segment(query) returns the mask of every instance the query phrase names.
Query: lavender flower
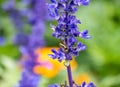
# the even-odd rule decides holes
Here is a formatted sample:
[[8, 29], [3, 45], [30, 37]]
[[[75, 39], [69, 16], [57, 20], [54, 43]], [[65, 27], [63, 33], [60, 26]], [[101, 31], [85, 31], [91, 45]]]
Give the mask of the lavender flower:
[[[9, 15], [17, 30], [16, 41], [18, 45], [19, 43], [20, 48], [19, 48], [22, 55], [23, 56], [27, 55], [27, 57], [23, 63], [23, 70], [22, 74], [21, 79], [16, 87], [38, 87], [38, 82], [39, 84], [40, 77], [39, 75], [34, 73], [33, 68], [39, 63], [36, 63], [37, 54], [36, 56], [35, 51], [35, 50], [40, 47], [43, 47], [45, 43], [44, 42], [44, 35], [45, 23], [46, 11], [45, 4], [45, 0], [23, 0], [23, 5], [25, 1], [26, 8], [24, 8], [24, 10], [17, 9], [15, 5], [15, 0], [10, 0], [3, 5], [3, 9], [8, 12]], [[24, 32], [23, 21], [21, 19], [22, 17], [26, 17], [32, 28], [31, 30], [31, 34], [30, 35], [26, 35]]]
[[[24, 10], [18, 9], [16, 6], [16, 0], [8, 0], [3, 6], [4, 11], [6, 11], [11, 19], [17, 31], [17, 33], [15, 37], [15, 43], [19, 45], [20, 47], [19, 49], [23, 56], [27, 55], [27, 57], [23, 63], [23, 70], [21, 78], [17, 87], [38, 87], [39, 79], [40, 81], [40, 76], [36, 74], [33, 72], [33, 68], [37, 65], [36, 61], [37, 55], [35, 54], [35, 50], [40, 47], [43, 47], [45, 43], [44, 42], [44, 33], [45, 25], [46, 11], [45, 0], [22, 0], [22, 4], [26, 5], [25, 6]], [[31, 35], [27, 35], [24, 33], [24, 29], [25, 31], [23, 24], [24, 26], [23, 20], [22, 22], [22, 17], [26, 17], [32, 28], [31, 31]]]
[[22, 45], [20, 46], [20, 50], [23, 55], [26, 54], [28, 55], [28, 59], [27, 57], [26, 62], [25, 60], [23, 64], [24, 66], [24, 71], [23, 71], [21, 80], [19, 82], [19, 86], [17, 87], [38, 87], [39, 79], [40, 81], [40, 76], [36, 74], [33, 72], [33, 68], [37, 65], [36, 61], [37, 55], [35, 54], [35, 50], [40, 47], [43, 47], [44, 45], [44, 34], [45, 24], [44, 26], [45, 19], [44, 21], [45, 16], [44, 11], [46, 10], [42, 11], [42, 9], [40, 11], [39, 8], [43, 8], [44, 8], [45, 4], [45, 1], [43, 0], [40, 1], [40, 0], [23, 0], [23, 2], [26, 1], [27, 5], [26, 3], [27, 6], [25, 7], [30, 6], [32, 7], [25, 10], [27, 11], [24, 13], [27, 13], [23, 16], [27, 15], [25, 16], [27, 17], [30, 24], [32, 28], [31, 30], [31, 34], [28, 38], [28, 44], [26, 45]]
[[[58, 52], [54, 50], [51, 51], [55, 54], [50, 54], [48, 55], [54, 59], [56, 59], [56, 57], [59, 61], [66, 60], [72, 60], [72, 56], [77, 56], [80, 50], [81, 51], [86, 49], [86, 47], [82, 42], [78, 42], [76, 38], [76, 37], [80, 37], [86, 39], [88, 39], [92, 37], [88, 35], [88, 30], [85, 30], [81, 32], [79, 32], [78, 27], [78, 26], [76, 25], [81, 24], [80, 20], [78, 20], [74, 14], [77, 10], [79, 5], [85, 5], [85, 6], [89, 4], [89, 0], [61, 0], [55, 1], [57, 0], [51, 0], [52, 4], [48, 4], [48, 9], [51, 17], [53, 17], [58, 21], [58, 25], [56, 26], [51, 26], [51, 28], [52, 28], [54, 32], [53, 31], [53, 36], [61, 40], [60, 47], [58, 51]], [[60, 56], [61, 55], [63, 56]]]
[[[72, 74], [71, 70], [70, 61], [71, 61], [73, 56], [78, 56], [79, 52], [86, 49], [86, 46], [81, 42], [77, 42], [79, 41], [75, 38], [78, 37], [85, 39], [88, 39], [92, 37], [88, 35], [88, 30], [83, 30], [85, 31], [80, 32], [77, 25], [82, 23], [81, 22], [81, 21], [77, 19], [75, 15], [74, 14], [78, 9], [78, 7], [82, 5], [87, 6], [89, 4], [90, 0], [51, 0], [52, 3], [47, 5], [49, 6], [48, 7], [49, 15], [58, 21], [58, 25], [57, 26], [53, 26], [53, 24], [51, 27], [53, 31], [53, 37], [55, 37], [59, 39], [60, 39], [61, 43], [60, 41], [60, 47], [57, 52], [55, 49], [52, 49], [53, 54], [49, 54], [50, 57], [54, 59], [58, 59], [59, 62], [60, 60], [60, 62], [64, 60], [65, 60], [65, 65], [67, 68], [67, 72], [68, 76], [69, 86], [65, 85], [62, 87], [74, 87], [73, 85]], [[76, 85], [75, 87], [85, 87], [85, 85], [80, 86]], [[52, 87], [58, 87], [60, 86], [52, 85], [54, 86], [49, 86]], [[89, 85], [86, 87], [95, 87], [90, 85]]]

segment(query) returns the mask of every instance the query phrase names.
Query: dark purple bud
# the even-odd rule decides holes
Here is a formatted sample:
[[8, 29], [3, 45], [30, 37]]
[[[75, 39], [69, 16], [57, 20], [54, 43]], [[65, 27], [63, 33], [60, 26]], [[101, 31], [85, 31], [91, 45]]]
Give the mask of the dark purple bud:
[[87, 82], [83, 82], [81, 86], [81, 87], [85, 87], [86, 83]]
[[58, 54], [56, 50], [54, 49], [50, 50], [55, 54]]
[[53, 3], [56, 3], [56, 0], [49, 0]]

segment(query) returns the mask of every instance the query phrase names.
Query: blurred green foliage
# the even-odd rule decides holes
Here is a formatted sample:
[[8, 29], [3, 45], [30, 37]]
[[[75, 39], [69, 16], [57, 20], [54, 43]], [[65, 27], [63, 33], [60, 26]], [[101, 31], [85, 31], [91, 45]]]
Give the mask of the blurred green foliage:
[[[97, 87], [120, 87], [120, 33], [120, 0], [92, 0], [92, 1], [88, 7], [80, 7], [78, 12], [76, 14], [77, 18], [80, 19], [82, 23], [79, 27], [81, 31], [84, 29], [88, 28], [91, 36], [92, 36], [92, 39], [84, 41], [85, 40], [80, 39], [78, 40], [83, 41], [87, 44], [87, 50], [80, 53], [80, 54], [76, 59], [76, 60], [80, 67], [78, 67], [78, 69], [74, 72], [88, 72], [89, 74], [93, 79], [90, 79], [96, 83]], [[20, 54], [18, 46], [13, 45], [12, 40], [12, 39], [15, 34], [15, 29], [9, 18], [1, 9], [2, 2], [4, 2], [4, 0], [0, 0], [0, 27], [4, 30], [5, 34], [4, 35], [6, 38], [7, 43], [3, 46], [0, 46], [0, 87], [13, 87], [13, 85], [17, 84], [17, 82], [19, 78], [20, 73], [18, 67], [14, 67], [14, 70], [6, 66], [15, 66], [16, 63], [18, 58], [20, 58]], [[56, 24], [56, 22], [52, 21], [54, 22], [47, 22], [46, 25], [46, 31], [45, 36], [46, 46], [58, 46], [59, 40], [55, 39], [57, 38], [52, 37], [52, 31], [50, 28], [50, 24]], [[61, 82], [61, 81], [66, 78], [60, 78], [62, 77], [60, 76], [65, 77], [65, 71], [61, 71], [59, 75], [54, 78], [50, 79], [44, 78], [46, 77], [40, 77], [42, 78], [40, 87], [47, 87], [48, 84], [57, 82]], [[13, 62], [8, 62], [11, 61]]]

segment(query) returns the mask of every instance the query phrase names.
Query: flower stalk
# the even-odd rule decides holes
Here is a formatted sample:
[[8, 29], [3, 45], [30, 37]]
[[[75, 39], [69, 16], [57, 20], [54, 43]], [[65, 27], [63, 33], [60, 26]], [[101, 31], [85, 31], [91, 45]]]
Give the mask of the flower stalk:
[[[59, 62], [65, 61], [65, 63], [64, 63], [67, 69], [68, 78], [69, 84], [69, 86], [68, 86], [65, 84], [64, 83], [63, 87], [72, 87], [74, 85], [76, 86], [73, 87], [76, 87], [85, 87], [85, 82], [82, 86], [75, 85], [74, 83], [73, 79], [72, 78], [72, 73], [70, 64], [71, 60], [72, 62], [73, 56], [75, 57], [79, 55], [79, 52], [86, 49], [86, 45], [85, 45], [81, 42], [78, 41], [76, 37], [81, 37], [79, 38], [88, 39], [92, 37], [88, 35], [88, 30], [83, 30], [85, 31], [80, 32], [78, 26], [76, 25], [81, 24], [81, 21], [76, 18], [75, 13], [78, 9], [78, 7], [82, 5], [87, 6], [89, 4], [90, 0], [49, 0], [53, 3], [49, 4], [48, 3], [48, 7], [49, 15], [58, 21], [58, 25], [54, 26], [51, 26], [51, 27], [53, 31], [53, 37], [55, 37], [59, 39], [60, 39], [61, 42], [58, 51], [57, 51], [54, 49], [52, 49], [53, 54], [49, 54], [49, 58], [50, 57], [54, 59], [58, 59]], [[50, 87], [62, 87], [62, 86], [56, 85], [57, 84], [53, 85], [48, 86]], [[96, 87], [93, 84], [91, 85], [86, 86], [88, 87]]]
[[71, 65], [67, 66], [67, 71], [69, 84], [70, 87], [73, 87], [73, 81], [72, 77], [71, 66], [69, 66]]

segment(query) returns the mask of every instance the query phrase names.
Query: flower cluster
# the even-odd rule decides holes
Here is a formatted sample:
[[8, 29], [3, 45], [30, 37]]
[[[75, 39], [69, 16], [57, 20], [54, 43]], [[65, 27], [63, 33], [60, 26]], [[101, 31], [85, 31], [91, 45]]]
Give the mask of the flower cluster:
[[45, 15], [40, 15], [43, 14], [44, 14], [45, 9], [43, 12], [37, 8], [45, 8], [45, 1], [43, 0], [41, 1], [37, 0], [23, 0], [23, 4], [26, 1], [27, 5], [26, 3], [27, 6], [25, 7], [30, 7], [28, 6], [32, 7], [25, 10], [26, 12], [24, 13], [27, 13], [23, 16], [26, 16], [32, 28], [31, 30], [31, 34], [30, 34], [28, 39], [28, 43], [29, 44], [20, 46], [21, 53], [24, 55], [26, 55], [27, 53], [28, 56], [26, 60], [25, 60], [23, 64], [25, 69], [22, 74], [22, 77], [19, 83], [20, 86], [18, 87], [38, 87], [38, 83], [39, 83], [40, 76], [33, 71], [35, 66], [39, 64], [36, 62], [38, 55], [35, 54], [35, 50], [40, 47], [43, 47], [44, 45], [44, 38], [45, 20], [44, 21]]
[[49, 54], [50, 57], [54, 59], [58, 58], [59, 61], [66, 60], [72, 60], [72, 56], [77, 56], [80, 50], [81, 51], [86, 49], [86, 47], [82, 42], [78, 42], [76, 38], [77, 37], [83, 38], [86, 39], [88, 39], [92, 37], [88, 35], [88, 30], [85, 30], [81, 32], [79, 32], [78, 26], [76, 25], [81, 24], [80, 20], [78, 20], [74, 14], [77, 10], [79, 6], [84, 5], [85, 5], [85, 6], [89, 4], [89, 0], [51, 0], [52, 3], [50, 4], [48, 4], [48, 9], [51, 17], [55, 18], [58, 22], [58, 25], [57, 26], [53, 26], [53, 24], [51, 27], [53, 31], [54, 31], [52, 35], [57, 38], [61, 40], [60, 47], [58, 51], [57, 51], [53, 49], [52, 48], [52, 52], [55, 54]]
[[[39, 64], [36, 62], [38, 56], [39, 55], [35, 54], [36, 49], [37, 49], [44, 46], [44, 37], [45, 21], [46, 14], [45, 11], [46, 11], [45, 7], [45, 0], [22, 0], [21, 3], [25, 5], [25, 8], [23, 9], [17, 9], [15, 5], [15, 0], [10, 0], [4, 4], [3, 9], [9, 13], [9, 15], [18, 31], [19, 32], [16, 37], [17, 43], [19, 44], [20, 48], [19, 48], [21, 53], [24, 58], [25, 56], [23, 63], [22, 61], [23, 66], [23, 70], [22, 72], [21, 79], [16, 87], [38, 87], [39, 79], [40, 81], [40, 76], [34, 72], [33, 68], [37, 65]], [[32, 28], [31, 30], [31, 34], [25, 36], [23, 31], [25, 30], [23, 26], [24, 23], [23, 22], [21, 19], [21, 17], [25, 17]]]
[[77, 25], [82, 23], [81, 22], [81, 21], [76, 18], [75, 13], [78, 9], [78, 7], [82, 5], [87, 6], [89, 4], [90, 0], [51, 0], [51, 4], [48, 4], [48, 7], [49, 15], [58, 21], [58, 25], [56, 26], [51, 25], [51, 29], [53, 30], [53, 34], [52, 35], [57, 38], [61, 41], [59, 45], [61, 46], [59, 48], [57, 52], [55, 49], [52, 49], [53, 54], [49, 54], [50, 57], [54, 59], [58, 59], [59, 62], [60, 60], [60, 62], [64, 60], [65, 60], [65, 65], [67, 69], [68, 75], [69, 86], [66, 83], [62, 85], [54, 84], [56, 85], [50, 85], [49, 87], [95, 87], [93, 83], [89, 83], [87, 86], [85, 82], [80, 86], [72, 82], [75, 82], [72, 79], [72, 74], [71, 70], [70, 61], [71, 61], [73, 56], [78, 56], [79, 52], [86, 49], [86, 47], [82, 42], [78, 42], [77, 37], [83, 38], [84, 39], [88, 39], [92, 37], [88, 35], [88, 30], [85, 30], [80, 32]]

